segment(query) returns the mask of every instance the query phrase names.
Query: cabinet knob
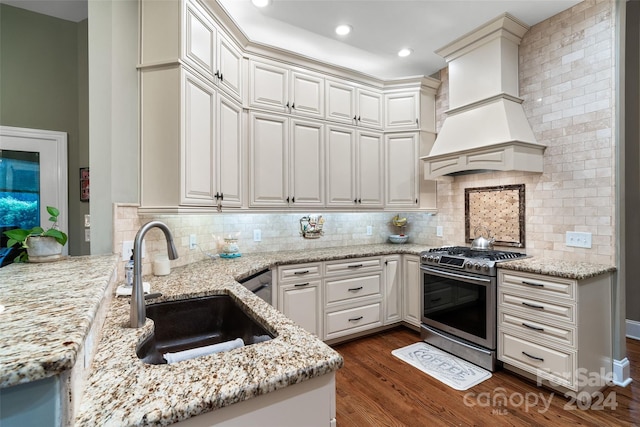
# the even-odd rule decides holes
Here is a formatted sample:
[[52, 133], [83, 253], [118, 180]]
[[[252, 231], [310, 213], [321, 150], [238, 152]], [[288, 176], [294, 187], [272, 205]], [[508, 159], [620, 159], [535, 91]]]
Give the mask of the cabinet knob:
[[221, 81], [224, 81], [223, 75], [221, 72], [219, 77]]
[[289, 108], [289, 102], [287, 102], [286, 107]]
[[295, 103], [296, 102], [292, 103], [291, 108], [294, 109], [295, 109]]
[[214, 75], [215, 77], [220, 78], [220, 73], [218, 69]]
[[361, 117], [359, 116], [358, 115], [357, 121], [361, 121]]
[[220, 200], [224, 200], [224, 196], [222, 192], [220, 194]]
[[286, 200], [287, 203], [291, 202], [290, 201], [290, 197], [287, 197]]
[[295, 197], [296, 196], [292, 197], [291, 202], [294, 203], [295, 203]]
[[353, 120], [356, 121], [357, 121], [357, 117], [358, 116], [354, 115]]

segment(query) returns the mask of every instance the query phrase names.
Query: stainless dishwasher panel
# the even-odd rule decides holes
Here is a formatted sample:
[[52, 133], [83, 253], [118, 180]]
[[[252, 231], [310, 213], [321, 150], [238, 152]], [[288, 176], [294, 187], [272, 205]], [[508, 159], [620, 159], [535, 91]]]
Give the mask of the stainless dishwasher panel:
[[240, 283], [257, 296], [271, 305], [272, 303], [272, 273], [269, 269], [262, 271], [241, 280]]

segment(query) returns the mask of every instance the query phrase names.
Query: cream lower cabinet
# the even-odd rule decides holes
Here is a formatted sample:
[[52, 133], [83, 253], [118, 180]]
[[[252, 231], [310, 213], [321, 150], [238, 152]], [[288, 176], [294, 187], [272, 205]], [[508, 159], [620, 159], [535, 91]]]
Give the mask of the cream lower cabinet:
[[250, 124], [249, 137], [250, 149], [249, 157], [250, 173], [249, 179], [250, 207], [287, 207], [291, 206], [304, 207], [320, 207], [324, 205], [324, 125], [320, 123], [271, 114], [251, 112], [249, 116]]
[[410, 132], [406, 133], [399, 133], [387, 134], [385, 137], [385, 207], [408, 208], [416, 208], [419, 204], [419, 194], [418, 169], [419, 155], [418, 132]]
[[357, 130], [350, 128], [332, 125], [326, 125], [326, 156], [327, 206], [336, 207], [382, 207], [384, 202], [383, 195], [384, 164], [383, 159], [383, 141], [382, 134], [375, 132]]
[[403, 280], [402, 273], [402, 255], [390, 255], [383, 257], [384, 267], [384, 317], [383, 324], [389, 324], [396, 323], [402, 320], [403, 316], [402, 297]]
[[420, 257], [417, 255], [404, 254], [402, 264], [402, 303], [403, 307], [402, 314], [402, 320], [414, 326], [419, 327], [421, 322], [420, 303], [422, 298], [421, 293]]
[[223, 206], [240, 206], [242, 202], [242, 113], [240, 105], [224, 96], [209, 82], [200, 78], [182, 67], [177, 67], [143, 70], [141, 74], [141, 145], [142, 152], [141, 189], [141, 205], [146, 208], [159, 209], [175, 209], [181, 207], [214, 207], [219, 203]]
[[576, 280], [500, 269], [498, 277], [498, 359], [504, 362], [505, 368], [517, 372], [563, 392], [594, 392], [608, 385], [606, 375], [612, 375], [611, 310], [611, 274], [606, 274], [582, 280]]
[[309, 263], [284, 266], [278, 267], [277, 280], [276, 284], [277, 290], [274, 303], [275, 307], [286, 316], [300, 325], [304, 329], [322, 339], [323, 338], [322, 327], [323, 322], [322, 315], [322, 298], [321, 285], [322, 263]]

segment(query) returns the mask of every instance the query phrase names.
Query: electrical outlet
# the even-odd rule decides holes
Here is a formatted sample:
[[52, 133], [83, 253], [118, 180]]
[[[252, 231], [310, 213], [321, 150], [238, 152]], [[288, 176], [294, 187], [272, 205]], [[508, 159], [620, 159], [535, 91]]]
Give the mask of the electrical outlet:
[[128, 261], [131, 257], [133, 251], [134, 243], [133, 241], [123, 241], [122, 244], [122, 260], [124, 261]]
[[373, 234], [373, 227], [370, 225], [369, 224], [366, 228], [366, 233], [369, 237], [370, 236]]
[[190, 234], [189, 237], [189, 249], [191, 250], [195, 249], [197, 245], [196, 242], [196, 235], [194, 234]]
[[257, 242], [261, 241], [261, 230], [259, 229], [254, 229], [253, 232], [253, 238], [254, 242]]
[[90, 242], [90, 229], [85, 229], [85, 242]]
[[443, 226], [437, 226], [436, 229], [436, 236], [439, 237], [443, 237]]
[[587, 232], [571, 232], [567, 231], [566, 234], [566, 246], [584, 248], [592, 248], [592, 234]]
[[[132, 241], [123, 241], [122, 244], [122, 259], [123, 261], [127, 261], [130, 259], [133, 252], [134, 242]], [[143, 240], [141, 250], [141, 258], [145, 258], [145, 243]]]
[[85, 214], [84, 217], [84, 226], [85, 228], [89, 228], [90, 226], [90, 214]]

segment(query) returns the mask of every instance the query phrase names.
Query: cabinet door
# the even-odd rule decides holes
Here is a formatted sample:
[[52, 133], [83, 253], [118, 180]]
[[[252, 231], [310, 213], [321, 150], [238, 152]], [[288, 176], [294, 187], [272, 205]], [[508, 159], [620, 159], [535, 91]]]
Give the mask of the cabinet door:
[[288, 184], [288, 166], [289, 162], [288, 143], [288, 120], [283, 117], [258, 113], [250, 113], [250, 186], [250, 202], [252, 206], [287, 206], [287, 199], [289, 193]]
[[205, 18], [204, 13], [191, 2], [186, 2], [185, 19], [184, 56], [187, 61], [197, 69], [212, 77], [216, 71], [216, 57], [215, 53], [216, 45], [217, 31], [211, 22]]
[[291, 119], [290, 147], [291, 155], [290, 173], [291, 203], [297, 206], [324, 206], [324, 126], [320, 123]]
[[402, 272], [403, 280], [403, 320], [415, 326], [419, 327], [421, 322], [420, 307], [420, 302], [422, 297], [420, 294], [421, 289], [420, 276], [420, 260], [419, 256], [413, 255], [403, 255], [403, 262]]
[[243, 171], [242, 118], [242, 109], [240, 105], [233, 101], [219, 94], [218, 115], [218, 135], [217, 142], [218, 152], [217, 156], [218, 162], [217, 192], [221, 194], [223, 206], [229, 206], [238, 207], [242, 206]]
[[330, 80], [326, 80], [326, 119], [351, 124], [355, 124], [354, 117], [356, 117], [355, 99], [355, 87], [335, 81]]
[[314, 334], [319, 337], [322, 337], [322, 313], [320, 287], [321, 280], [302, 282], [293, 284], [279, 285], [278, 308], [284, 315], [295, 322], [309, 332]]
[[291, 73], [291, 108], [290, 110], [292, 114], [310, 116], [320, 118], [324, 118], [324, 78], [295, 71]]
[[404, 129], [417, 129], [419, 124], [418, 122], [419, 114], [419, 92], [411, 92], [409, 93], [393, 93], [385, 95], [385, 130]]
[[215, 155], [214, 148], [216, 107], [216, 90], [193, 75], [185, 72], [183, 76], [184, 104], [183, 114], [182, 175], [182, 192], [181, 203], [195, 205], [213, 205], [215, 201], [215, 188], [214, 184], [215, 174]]
[[355, 130], [332, 126], [327, 126], [327, 153], [326, 157], [327, 165], [327, 206], [354, 206], [357, 198], [355, 192]]
[[286, 105], [289, 101], [288, 91], [289, 85], [288, 79], [289, 75], [288, 69], [269, 64], [253, 61], [249, 61], [250, 73], [250, 97], [249, 102], [251, 107], [271, 109], [281, 112], [288, 112]]
[[357, 96], [357, 116], [358, 120], [357, 124], [359, 125], [378, 128], [382, 128], [383, 112], [382, 94], [380, 93], [362, 89], [358, 89]]
[[386, 136], [385, 141], [385, 166], [386, 178], [385, 188], [386, 206], [393, 207], [414, 207], [418, 205], [418, 142], [417, 133], [403, 133], [401, 134], [391, 134]]
[[371, 132], [367, 132], [359, 131], [357, 137], [357, 191], [358, 205], [370, 207], [383, 207], [383, 197], [384, 166], [383, 157], [383, 141], [382, 134]]
[[401, 256], [398, 255], [384, 257], [385, 271], [384, 279], [385, 287], [384, 305], [385, 309], [384, 324], [388, 324], [401, 321], [402, 319], [402, 312], [401, 261]]
[[228, 94], [238, 101], [242, 101], [242, 52], [226, 37], [222, 33], [218, 33], [218, 46], [217, 50], [218, 54], [218, 85]]

